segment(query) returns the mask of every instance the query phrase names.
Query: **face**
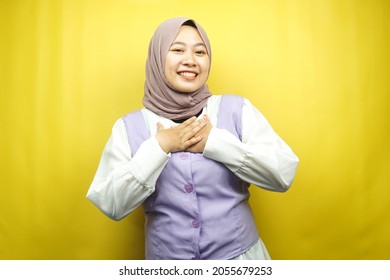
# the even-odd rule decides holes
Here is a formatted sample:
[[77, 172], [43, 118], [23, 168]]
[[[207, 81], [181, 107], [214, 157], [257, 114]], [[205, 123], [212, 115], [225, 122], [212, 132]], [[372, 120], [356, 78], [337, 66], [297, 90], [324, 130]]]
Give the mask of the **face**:
[[185, 93], [194, 92], [203, 86], [207, 80], [210, 66], [210, 59], [205, 45], [196, 28], [189, 26], [181, 26], [177, 35], [170, 47], [166, 58], [166, 62], [164, 72], [166, 78], [170, 85], [174, 87], [178, 91]]

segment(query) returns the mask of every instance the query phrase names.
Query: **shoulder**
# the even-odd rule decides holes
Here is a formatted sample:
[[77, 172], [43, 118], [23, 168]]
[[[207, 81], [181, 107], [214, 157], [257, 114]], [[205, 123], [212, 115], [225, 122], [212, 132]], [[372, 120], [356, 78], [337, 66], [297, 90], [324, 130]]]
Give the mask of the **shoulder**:
[[228, 93], [225, 94], [213, 95], [210, 97], [209, 98], [208, 102], [219, 102], [223, 99], [224, 100], [228, 100], [237, 101], [245, 103], [249, 102], [250, 103], [248, 99], [242, 96], [234, 94]]
[[126, 114], [119, 119], [121, 119], [125, 121], [127, 119], [136, 118], [140, 115], [142, 115], [142, 110], [144, 109], [138, 109], [140, 110], [131, 111]]
[[112, 128], [112, 134], [113, 136], [122, 134], [122, 135], [126, 133], [126, 130], [124, 121], [124, 117], [122, 117], [118, 119], [114, 122], [114, 124]]
[[240, 107], [238, 108], [247, 107], [252, 108], [253, 106], [251, 102], [246, 98], [242, 96], [233, 94], [223, 94], [219, 95], [213, 95], [209, 100], [209, 104], [213, 104], [217, 106], [218, 107], [222, 106], [233, 107]]
[[219, 105], [222, 100], [225, 102], [227, 101], [234, 102], [245, 102], [246, 98], [243, 97], [238, 95], [232, 94], [221, 94], [217, 95], [213, 95], [209, 97], [207, 105], [209, 106], [212, 105]]
[[217, 114], [222, 107], [223, 107], [225, 111], [226, 109], [230, 111], [239, 111], [243, 110], [244, 111], [251, 110], [255, 109], [251, 102], [246, 98], [242, 96], [233, 94], [221, 94], [219, 95], [212, 95], [208, 100], [207, 107], [209, 115], [213, 113]]
[[127, 134], [127, 130], [126, 127], [132, 122], [136, 122], [137, 120], [135, 119], [139, 118], [139, 115], [143, 116], [140, 114], [141, 110], [137, 110], [135, 111], [131, 111], [120, 117], [115, 121], [112, 128], [112, 132], [113, 136]]

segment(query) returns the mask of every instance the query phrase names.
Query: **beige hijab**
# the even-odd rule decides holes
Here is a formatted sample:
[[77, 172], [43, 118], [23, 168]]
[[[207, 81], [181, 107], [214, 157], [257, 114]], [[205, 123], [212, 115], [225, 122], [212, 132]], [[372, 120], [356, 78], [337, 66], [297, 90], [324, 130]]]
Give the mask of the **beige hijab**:
[[165, 78], [164, 71], [166, 59], [169, 49], [180, 28], [185, 22], [190, 21], [195, 24], [199, 33], [205, 44], [211, 61], [211, 50], [208, 38], [202, 27], [193, 20], [186, 18], [180, 17], [170, 19], [165, 21], [159, 25], [150, 41], [148, 55], [146, 63], [146, 79], [144, 89], [143, 105], [148, 109], [159, 115], [172, 120], [176, 120], [188, 118], [197, 114], [206, 104], [208, 98], [211, 94], [206, 84], [196, 91], [189, 93], [182, 93], [174, 89]]

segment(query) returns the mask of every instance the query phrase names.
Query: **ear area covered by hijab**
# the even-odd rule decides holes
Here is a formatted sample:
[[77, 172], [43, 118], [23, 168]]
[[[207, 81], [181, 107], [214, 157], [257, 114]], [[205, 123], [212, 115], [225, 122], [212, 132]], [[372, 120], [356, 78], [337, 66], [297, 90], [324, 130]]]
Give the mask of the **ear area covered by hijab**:
[[148, 109], [157, 114], [166, 118], [173, 120], [189, 118], [195, 115], [202, 110], [211, 94], [206, 84], [196, 91], [189, 93], [182, 93], [174, 89], [167, 81], [164, 75], [164, 71], [166, 59], [169, 49], [181, 26], [188, 21], [194, 23], [205, 45], [211, 62], [211, 52], [210, 43], [206, 33], [202, 27], [192, 19], [181, 17], [175, 17], [167, 20], [160, 24], [155, 31], [151, 39], [149, 46], [146, 64], [146, 79], [144, 89], [143, 105]]

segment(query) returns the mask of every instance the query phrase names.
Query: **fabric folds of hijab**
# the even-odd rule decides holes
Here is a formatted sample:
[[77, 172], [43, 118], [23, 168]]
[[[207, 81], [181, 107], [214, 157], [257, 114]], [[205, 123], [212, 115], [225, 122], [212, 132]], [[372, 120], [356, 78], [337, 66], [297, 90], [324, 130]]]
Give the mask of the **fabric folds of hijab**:
[[164, 75], [164, 71], [166, 59], [169, 49], [181, 26], [188, 21], [192, 21], [195, 25], [206, 47], [211, 63], [211, 50], [208, 38], [203, 28], [194, 21], [188, 18], [179, 17], [181, 18], [173, 18], [165, 21], [158, 26], [150, 41], [146, 66], [146, 78], [144, 90], [143, 104], [146, 108], [159, 115], [172, 120], [178, 120], [192, 117], [202, 110], [211, 94], [206, 84], [196, 91], [189, 93], [183, 93], [178, 91], [169, 84]]

